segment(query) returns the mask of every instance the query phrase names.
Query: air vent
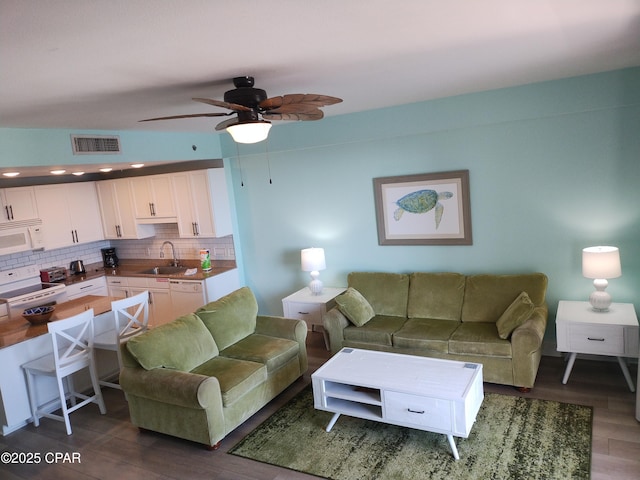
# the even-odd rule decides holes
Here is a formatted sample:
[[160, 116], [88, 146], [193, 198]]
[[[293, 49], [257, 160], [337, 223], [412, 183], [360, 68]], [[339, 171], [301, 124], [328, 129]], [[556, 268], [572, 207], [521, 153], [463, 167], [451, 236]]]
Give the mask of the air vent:
[[101, 136], [79, 135], [71, 135], [73, 151], [74, 155], [93, 154], [121, 154], [119, 136]]

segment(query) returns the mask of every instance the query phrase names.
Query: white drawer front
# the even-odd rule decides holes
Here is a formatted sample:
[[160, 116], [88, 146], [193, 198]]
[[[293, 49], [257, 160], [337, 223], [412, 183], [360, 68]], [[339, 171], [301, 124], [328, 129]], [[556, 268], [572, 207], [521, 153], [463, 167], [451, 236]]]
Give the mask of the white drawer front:
[[289, 316], [296, 319], [304, 320], [310, 325], [322, 325], [322, 321], [323, 305], [316, 305], [305, 303], [289, 302]]
[[384, 392], [384, 414], [385, 418], [392, 422], [397, 422], [406, 425], [415, 425], [417, 429], [422, 427], [439, 430], [452, 431], [452, 426], [451, 420], [452, 414], [451, 409], [451, 405], [450, 401], [422, 397], [420, 396], [394, 392]]
[[571, 347], [571, 351], [581, 353], [587, 353], [619, 356], [624, 354], [624, 336], [623, 327], [609, 326], [604, 327], [595, 325], [588, 325], [574, 324], [569, 326], [569, 336]]

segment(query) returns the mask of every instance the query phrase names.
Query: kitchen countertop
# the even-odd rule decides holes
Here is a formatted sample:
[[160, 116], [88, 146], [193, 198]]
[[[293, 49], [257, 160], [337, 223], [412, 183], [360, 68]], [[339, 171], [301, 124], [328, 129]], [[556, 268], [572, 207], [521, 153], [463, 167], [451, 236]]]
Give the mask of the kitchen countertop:
[[[111, 302], [117, 298], [104, 296], [88, 295], [55, 305], [55, 309], [50, 321], [55, 321], [71, 317], [91, 308], [94, 308], [94, 316], [111, 311]], [[11, 320], [0, 323], [0, 348], [10, 346], [35, 337], [48, 333], [48, 329], [47, 324], [33, 325], [24, 318]]]
[[140, 273], [141, 271], [150, 269], [156, 266], [168, 266], [170, 263], [165, 260], [131, 259], [121, 259], [118, 267], [114, 269], [104, 267], [102, 262], [85, 265], [86, 274], [68, 275], [64, 283], [68, 285], [104, 276], [146, 277], [151, 278], [176, 278], [188, 280], [203, 280], [225, 272], [237, 268], [235, 261], [229, 260], [212, 260], [212, 270], [204, 273], [201, 268], [199, 260], [184, 260], [180, 262], [180, 266], [184, 266], [185, 270], [189, 268], [197, 268], [196, 274], [187, 276], [183, 274], [167, 274], [157, 275]]

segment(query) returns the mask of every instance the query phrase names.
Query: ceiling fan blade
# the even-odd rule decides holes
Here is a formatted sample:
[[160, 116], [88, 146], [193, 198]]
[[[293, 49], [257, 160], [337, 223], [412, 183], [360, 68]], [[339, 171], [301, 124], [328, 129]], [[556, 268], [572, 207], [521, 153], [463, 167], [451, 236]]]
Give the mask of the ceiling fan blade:
[[216, 125], [215, 130], [218, 131], [224, 130], [228, 127], [235, 124], [240, 123], [237, 117], [234, 117], [219, 123]]
[[153, 118], [141, 120], [139, 122], [155, 121], [160, 120], [180, 119], [187, 118], [203, 117], [207, 117], [226, 116], [234, 114], [232, 113], [204, 113], [200, 114], [193, 114], [181, 115], [162, 117]]
[[238, 104], [221, 101], [213, 99], [201, 98], [192, 98], [192, 100], [199, 102], [232, 110], [237, 111], [250, 111], [252, 110], [248, 107]]
[[317, 105], [302, 103], [295, 103], [293, 104], [286, 104], [272, 110], [268, 110], [263, 113], [266, 114], [275, 114], [279, 113], [283, 114], [298, 113], [306, 113], [310, 114], [314, 113], [316, 114], [320, 111]]
[[303, 121], [311, 121], [318, 120], [322, 119], [324, 115], [322, 111], [318, 109], [308, 113], [272, 113], [272, 111], [266, 112], [262, 115], [263, 119], [270, 120], [280, 120]]
[[275, 109], [283, 105], [294, 104], [307, 104], [317, 106], [322, 106], [331, 105], [342, 102], [342, 99], [335, 97], [325, 95], [313, 94], [289, 94], [282, 96], [272, 97], [260, 102], [259, 107], [266, 110], [270, 110]]

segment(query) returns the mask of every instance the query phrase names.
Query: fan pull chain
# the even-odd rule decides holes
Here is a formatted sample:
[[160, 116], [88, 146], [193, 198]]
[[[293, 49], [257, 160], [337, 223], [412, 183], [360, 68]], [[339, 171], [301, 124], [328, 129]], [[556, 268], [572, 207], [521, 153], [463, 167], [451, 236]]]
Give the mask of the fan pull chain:
[[270, 163], [269, 148], [269, 140], [267, 137], [266, 143], [266, 147], [265, 145], [266, 150], [267, 162], [268, 166], [269, 182], [270, 184], [274, 183], [272, 182], [271, 173]]
[[236, 146], [237, 155], [239, 166], [241, 181], [241, 187], [244, 187], [243, 174], [241, 157], [240, 156], [239, 147], [237, 142], [235, 142]]

